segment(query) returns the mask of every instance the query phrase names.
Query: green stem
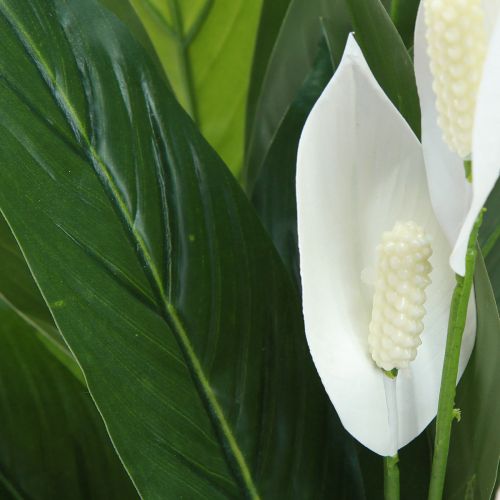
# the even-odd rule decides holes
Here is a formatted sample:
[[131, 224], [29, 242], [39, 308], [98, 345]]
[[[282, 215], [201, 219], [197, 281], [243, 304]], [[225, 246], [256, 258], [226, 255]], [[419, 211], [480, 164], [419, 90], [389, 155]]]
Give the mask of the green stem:
[[384, 500], [399, 500], [400, 496], [400, 489], [399, 468], [398, 466], [399, 458], [397, 453], [395, 456], [389, 457], [384, 457]]
[[448, 455], [452, 423], [454, 418], [457, 418], [457, 412], [454, 407], [461, 343], [466, 320], [469, 299], [472, 287], [477, 251], [476, 245], [478, 232], [482, 221], [484, 208], [477, 218], [469, 239], [466, 256], [466, 271], [464, 277], [457, 275], [456, 279], [457, 283], [452, 297], [445, 354], [442, 375], [436, 423], [436, 431], [434, 452], [429, 493], [429, 500], [442, 500]]
[[386, 398], [388, 417], [388, 422], [391, 435], [392, 445], [395, 452], [394, 456], [388, 456], [384, 457], [384, 496], [385, 500], [399, 500], [400, 496], [400, 490], [399, 469], [398, 464], [399, 460], [398, 453], [398, 446], [399, 424], [398, 420], [397, 395], [396, 387], [398, 370], [394, 368], [391, 372], [383, 370], [384, 374], [384, 387]]

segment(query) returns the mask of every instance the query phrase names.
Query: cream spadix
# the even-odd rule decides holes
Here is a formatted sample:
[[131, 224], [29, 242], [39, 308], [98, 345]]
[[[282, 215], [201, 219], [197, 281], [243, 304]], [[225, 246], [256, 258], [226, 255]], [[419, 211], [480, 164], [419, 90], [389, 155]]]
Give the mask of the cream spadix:
[[451, 149], [464, 159], [470, 155], [472, 148], [472, 132], [476, 100], [484, 62], [487, 41], [483, 11], [479, 0], [424, 0], [427, 47], [433, 79], [433, 87], [436, 97], [436, 107], [438, 111], [438, 123], [442, 130], [444, 140]]
[[430, 238], [421, 227], [411, 220], [404, 223], [397, 222], [393, 229], [384, 233], [381, 242], [377, 248], [377, 271], [371, 321], [369, 327], [368, 345], [372, 358], [379, 367], [387, 371], [405, 368], [416, 358], [417, 348], [421, 343], [420, 335], [424, 328], [423, 321], [425, 314], [425, 289], [431, 282], [429, 275], [432, 268], [428, 260], [432, 253]]
[[[312, 110], [303, 130], [299, 145], [297, 169], [297, 196], [298, 228], [304, 316], [307, 338], [313, 360], [327, 392], [346, 429], [363, 444], [380, 455], [391, 455], [395, 452], [384, 384], [385, 375], [372, 359], [368, 341], [375, 289], [366, 283], [366, 269], [375, 269], [377, 262], [376, 248], [383, 239], [383, 234], [393, 229], [397, 221], [412, 221], [432, 238], [430, 283], [426, 289], [425, 313], [422, 317], [421, 344], [413, 361], [399, 372], [396, 385], [398, 425], [397, 448], [402, 447], [416, 437], [428, 424], [436, 414], [451, 295], [455, 284], [454, 275], [448, 264], [451, 249], [431, 206], [420, 143], [373, 77], [352, 34], [338, 69]], [[471, 311], [462, 346], [460, 372], [464, 369], [474, 342], [475, 314]], [[452, 196], [454, 191], [445, 184], [441, 187]]]

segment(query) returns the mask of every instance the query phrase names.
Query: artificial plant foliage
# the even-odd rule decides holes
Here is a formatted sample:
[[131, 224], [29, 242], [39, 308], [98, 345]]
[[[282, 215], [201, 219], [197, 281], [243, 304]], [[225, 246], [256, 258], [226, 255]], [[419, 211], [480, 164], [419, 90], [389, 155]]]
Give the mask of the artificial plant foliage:
[[1, 210], [10, 225], [56, 323], [83, 370], [91, 392], [122, 460], [142, 497], [160, 497], [167, 489], [172, 496], [187, 494], [192, 498], [307, 496], [331, 497], [334, 491], [357, 498], [362, 487], [356, 462], [344, 460], [347, 448], [332, 431], [333, 412], [314, 371], [305, 343], [298, 299], [277, 254], [235, 180], [169, 92], [148, 56], [118, 21], [93, 0], [0, 1], [1, 43], [0, 78], [0, 152]]
[[2, 424], [0, 454], [0, 496], [5, 499], [18, 499], [33, 498], [47, 500], [56, 498], [87, 499], [110, 499], [133, 500], [138, 496], [110, 441], [100, 416], [88, 392], [79, 380], [44, 347], [35, 330], [0, 302], [0, 361], [2, 369], [0, 380], [0, 417]]
[[297, 240], [297, 217], [295, 187], [295, 178], [297, 153], [296, 148], [305, 121], [314, 103], [333, 74], [331, 54], [328, 48], [327, 42], [324, 37], [318, 46], [318, 52], [312, 68], [297, 95], [292, 101], [277, 131], [269, 148], [252, 194], [252, 202], [260, 218], [263, 223], [289, 272], [300, 290], [300, 281], [298, 247]]
[[180, 0], [131, 0], [124, 3], [131, 4], [147, 30], [178, 100], [193, 119], [202, 133], [231, 169], [235, 175], [239, 174], [243, 160], [245, 108], [249, 84], [250, 70], [262, 0], [192, 0], [188, 2]]

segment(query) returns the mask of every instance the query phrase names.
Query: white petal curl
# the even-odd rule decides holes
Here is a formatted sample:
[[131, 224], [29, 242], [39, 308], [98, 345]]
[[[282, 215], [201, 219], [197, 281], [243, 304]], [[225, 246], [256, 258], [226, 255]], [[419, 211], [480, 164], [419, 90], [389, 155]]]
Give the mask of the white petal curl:
[[469, 236], [477, 216], [487, 199], [500, 175], [500, 23], [497, 19], [494, 31], [491, 36], [478, 94], [474, 120], [473, 139], [473, 177], [472, 202], [451, 257], [450, 262], [452, 266], [458, 273], [463, 275], [465, 270], [465, 257]]
[[[442, 132], [437, 122], [438, 115], [436, 107], [436, 99], [432, 87], [433, 79], [431, 74], [425, 34], [426, 29], [425, 24], [423, 2], [421, 2], [418, 12], [415, 31], [414, 52], [415, 71], [422, 116], [422, 144], [431, 200], [437, 217], [452, 247], [457, 241], [471, 202], [471, 189], [465, 178], [463, 163], [460, 157], [449, 149], [443, 139]], [[450, 262], [454, 270], [463, 276], [465, 263]]]
[[[400, 370], [397, 380], [397, 400], [399, 427], [397, 441], [399, 449], [416, 437], [436, 415], [450, 301], [454, 283], [453, 273], [447, 264], [450, 252], [450, 246], [435, 217], [429, 197], [420, 143], [374, 79], [355, 41], [351, 34], [340, 66], [314, 107], [303, 130], [298, 151], [297, 180], [298, 225], [304, 314], [307, 339], [314, 362], [327, 392], [347, 430], [366, 447], [381, 455], [394, 454], [382, 372], [375, 366], [368, 352], [367, 340], [373, 291], [361, 281], [362, 270], [374, 265], [375, 250], [383, 231], [391, 229], [396, 221], [415, 220], [433, 236], [432, 283], [427, 290], [425, 327], [417, 357], [408, 370]], [[460, 375], [465, 367], [474, 343], [475, 309], [472, 301], [461, 354]]]

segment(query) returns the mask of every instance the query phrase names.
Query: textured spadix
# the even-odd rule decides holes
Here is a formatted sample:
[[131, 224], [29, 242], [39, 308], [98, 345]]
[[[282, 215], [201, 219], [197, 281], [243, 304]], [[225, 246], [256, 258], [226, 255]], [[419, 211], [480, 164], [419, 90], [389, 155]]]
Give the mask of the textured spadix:
[[417, 347], [422, 343], [420, 337], [424, 327], [423, 322], [425, 314], [425, 289], [431, 282], [429, 277], [432, 267], [428, 261], [432, 253], [430, 238], [421, 227], [411, 220], [404, 223], [397, 222], [393, 229], [383, 234], [381, 243], [377, 246], [375, 292], [373, 300], [372, 318], [369, 327], [368, 343], [370, 352], [376, 364], [385, 371], [407, 368], [417, 355]]
[[[450, 247], [433, 212], [429, 197], [420, 143], [374, 79], [355, 41], [351, 35], [339, 68], [315, 105], [305, 125], [299, 145], [297, 175], [298, 227], [304, 315], [307, 337], [313, 359], [326, 390], [346, 429], [368, 448], [382, 455], [393, 454], [383, 375], [370, 356], [368, 341], [374, 289], [362, 282], [361, 275], [364, 269], [375, 267], [376, 249], [384, 232], [392, 229], [397, 221], [414, 221], [432, 237], [433, 245], [431, 283], [427, 289], [426, 314], [417, 357], [408, 368], [400, 371], [396, 385], [399, 422], [398, 447], [402, 447], [418, 435], [436, 414], [451, 294], [454, 286], [454, 276], [448, 265]], [[473, 345], [475, 315], [470, 313], [462, 349], [460, 374], [464, 369]]]
[[427, 47], [433, 79], [433, 88], [436, 95], [436, 106], [439, 114], [438, 122], [443, 132], [443, 137], [448, 146], [462, 158], [466, 158], [472, 151], [472, 132], [477, 93], [481, 77], [486, 48], [486, 34], [483, 11], [479, 0], [424, 0]]
[[[422, 114], [422, 142], [432, 202], [437, 216], [453, 249], [450, 259], [450, 266], [459, 274], [463, 275], [465, 271], [465, 256], [469, 235], [476, 217], [494, 186], [500, 174], [500, 142], [497, 137], [500, 126], [500, 25], [498, 21], [499, 0], [455, 0], [426, 0], [421, 3], [417, 17], [414, 48], [415, 70]], [[462, 158], [470, 153], [473, 161], [473, 181], [471, 186], [465, 178]], [[429, 18], [430, 32], [426, 29], [425, 17], [426, 11]], [[452, 146], [453, 152], [443, 138], [443, 130], [448, 143]], [[444, 126], [442, 131], [438, 123]]]

